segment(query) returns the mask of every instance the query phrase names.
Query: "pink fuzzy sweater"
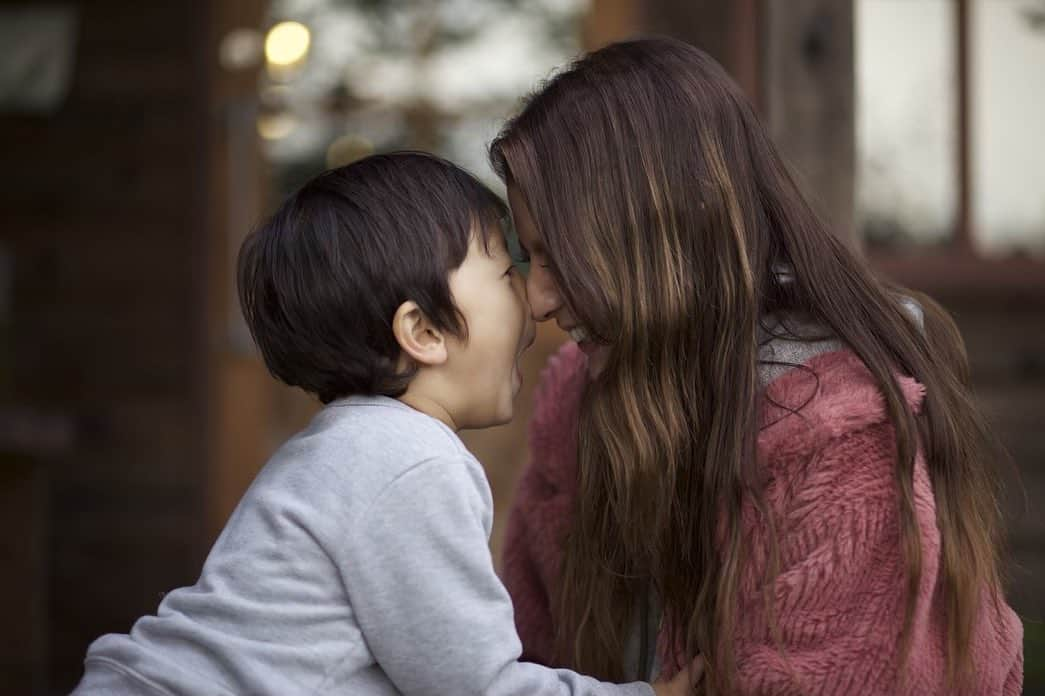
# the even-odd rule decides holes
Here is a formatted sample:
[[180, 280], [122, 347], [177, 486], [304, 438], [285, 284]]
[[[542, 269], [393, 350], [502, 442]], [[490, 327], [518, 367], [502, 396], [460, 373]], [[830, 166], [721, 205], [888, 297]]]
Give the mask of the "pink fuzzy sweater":
[[[759, 455], [770, 476], [766, 500], [779, 523], [781, 571], [772, 588], [784, 651], [772, 639], [764, 614], [760, 578], [767, 559], [767, 532], [750, 505], [742, 514], [745, 560], [735, 647], [738, 670], [737, 694], [782, 695], [945, 694], [945, 609], [939, 595], [940, 537], [935, 522], [934, 497], [924, 461], [916, 461], [915, 496], [924, 559], [907, 679], [899, 684], [898, 646], [905, 599], [894, 468], [894, 437], [881, 394], [865, 366], [849, 351], [837, 351], [816, 356], [807, 363], [817, 377], [804, 370], [791, 370], [770, 383], [766, 390], [776, 403], [798, 407], [812, 397], [798, 418], [766, 401], [758, 443]], [[519, 484], [509, 524], [504, 561], [504, 580], [515, 602], [517, 628], [524, 644], [524, 658], [548, 665], [552, 660], [552, 619], [548, 599], [558, 581], [561, 541], [569, 523], [576, 489], [575, 435], [579, 399], [586, 376], [585, 355], [569, 343], [553, 358], [543, 374], [530, 434], [532, 459]], [[1018, 695], [1022, 684], [1022, 624], [1007, 604], [984, 597], [970, 650], [976, 669], [961, 693]], [[925, 388], [907, 377], [900, 382], [911, 407], [919, 409]], [[657, 655], [669, 674], [676, 661], [662, 632]]]

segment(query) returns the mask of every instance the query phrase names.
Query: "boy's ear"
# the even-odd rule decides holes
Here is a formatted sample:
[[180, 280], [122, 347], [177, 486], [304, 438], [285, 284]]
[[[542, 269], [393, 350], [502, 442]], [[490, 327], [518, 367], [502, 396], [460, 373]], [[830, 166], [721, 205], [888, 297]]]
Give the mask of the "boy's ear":
[[393, 333], [402, 351], [413, 361], [420, 366], [431, 366], [444, 364], [447, 359], [447, 347], [443, 332], [436, 328], [414, 301], [406, 301], [397, 309], [392, 322]]

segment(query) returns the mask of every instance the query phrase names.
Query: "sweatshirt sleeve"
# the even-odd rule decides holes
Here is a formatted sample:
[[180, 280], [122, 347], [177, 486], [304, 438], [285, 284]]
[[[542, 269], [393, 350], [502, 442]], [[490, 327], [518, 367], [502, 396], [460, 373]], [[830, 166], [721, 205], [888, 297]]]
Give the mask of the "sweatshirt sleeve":
[[474, 461], [437, 458], [425, 461], [404, 472], [383, 490], [353, 529], [344, 557], [336, 559], [345, 580], [346, 589], [371, 653], [398, 689], [408, 696], [427, 694], [483, 694], [491, 696], [554, 694], [568, 695], [649, 696], [653, 692], [649, 684], [612, 685], [571, 672], [518, 662], [522, 648], [514, 626], [512, 602], [495, 573], [487, 543], [493, 504], [481, 467]]
[[541, 502], [546, 486], [532, 465], [524, 470], [517, 487], [506, 530], [502, 574], [515, 608], [515, 623], [522, 645], [522, 659], [544, 665], [552, 665], [554, 653], [553, 619], [551, 614], [550, 585], [554, 578], [558, 551], [556, 540], [544, 538], [539, 518]]

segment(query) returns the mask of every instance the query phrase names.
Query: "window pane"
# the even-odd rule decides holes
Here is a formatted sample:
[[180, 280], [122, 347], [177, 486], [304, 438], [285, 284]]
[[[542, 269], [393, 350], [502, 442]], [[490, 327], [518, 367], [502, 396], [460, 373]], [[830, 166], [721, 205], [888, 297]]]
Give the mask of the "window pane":
[[584, 0], [545, 0], [525, 3], [500, 0], [443, 0], [439, 2], [412, 2], [324, 0], [270, 0], [271, 21], [293, 20], [309, 27], [311, 40], [305, 59], [276, 71], [270, 58], [259, 94], [258, 132], [264, 140], [264, 151], [277, 176], [277, 200], [329, 165], [341, 165], [372, 152], [408, 148], [432, 151], [466, 165], [495, 188], [501, 184], [486, 162], [486, 145], [517, 105], [518, 99], [579, 51], [580, 22], [586, 8]]
[[974, 0], [971, 5], [971, 51], [973, 207], [974, 234], [978, 248], [988, 255], [1006, 254], [1019, 249], [1045, 253], [1045, 4], [1040, 0]]
[[857, 0], [855, 24], [857, 91], [856, 120], [857, 141], [856, 226], [869, 246], [909, 246], [943, 243], [953, 237], [956, 222], [958, 169], [956, 130], [957, 91], [955, 65], [955, 6], [950, 0]]

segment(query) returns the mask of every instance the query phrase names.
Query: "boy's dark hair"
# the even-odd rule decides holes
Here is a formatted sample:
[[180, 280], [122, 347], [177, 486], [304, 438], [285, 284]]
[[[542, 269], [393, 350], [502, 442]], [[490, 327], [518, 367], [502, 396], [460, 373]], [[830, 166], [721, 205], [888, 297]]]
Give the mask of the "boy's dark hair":
[[439, 329], [464, 337], [467, 331], [449, 289], [449, 274], [464, 261], [472, 234], [478, 234], [483, 246], [508, 213], [505, 203], [473, 176], [446, 160], [420, 152], [400, 152], [372, 156], [320, 174], [288, 198], [277, 211], [244, 241], [238, 260], [238, 289], [243, 314], [271, 374], [285, 383], [315, 394], [324, 404], [341, 397], [357, 394], [402, 395], [415, 371], [397, 372], [396, 364], [400, 351], [392, 330], [392, 317], [403, 302], [412, 299]]

